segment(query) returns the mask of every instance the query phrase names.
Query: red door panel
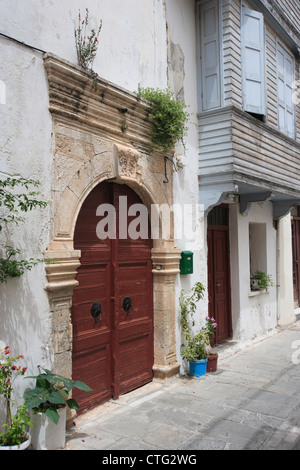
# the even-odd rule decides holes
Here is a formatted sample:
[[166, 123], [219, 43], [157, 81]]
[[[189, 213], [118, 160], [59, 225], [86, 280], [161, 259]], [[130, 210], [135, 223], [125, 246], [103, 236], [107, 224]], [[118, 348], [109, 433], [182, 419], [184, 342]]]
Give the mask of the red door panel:
[[142, 330], [140, 333], [128, 338], [122, 336], [120, 340], [120, 361], [119, 365], [120, 383], [120, 394], [125, 393], [151, 381], [152, 377], [152, 371], [147, 366], [150, 360], [148, 360], [151, 349], [149, 334], [142, 335]]
[[228, 233], [227, 231], [215, 230], [213, 235], [214, 243], [214, 301], [215, 307], [214, 318], [216, 319], [218, 326], [218, 331], [216, 336], [217, 342], [221, 342], [229, 338], [229, 295], [228, 262], [227, 237]]
[[80, 355], [78, 354], [73, 357], [73, 372], [73, 376], [74, 380], [80, 380], [88, 384], [92, 389], [91, 393], [82, 392], [78, 389], [74, 389], [73, 396], [80, 405], [82, 411], [95, 405], [109, 400], [111, 396], [111, 369], [106, 357], [111, 356], [110, 345], [107, 341], [103, 341], [104, 347], [89, 347], [86, 352], [82, 351]]
[[[209, 311], [209, 316], [215, 318], [218, 325], [215, 336], [215, 342], [220, 343], [231, 337], [231, 322], [230, 279], [229, 254], [229, 237], [228, 226], [218, 225], [208, 226], [207, 240], [208, 246], [208, 289]], [[223, 216], [222, 222], [229, 218]], [[226, 212], [227, 208], [221, 208]], [[214, 222], [218, 222], [217, 217]]]
[[[85, 201], [79, 214], [74, 237], [74, 247], [81, 250], [81, 263], [77, 277], [79, 285], [74, 289], [72, 311], [73, 335], [73, 379], [85, 381], [94, 390], [88, 394], [75, 391], [74, 397], [83, 408], [91, 407], [142, 385], [152, 380], [153, 352], [153, 320], [152, 287], [151, 239], [119, 239], [119, 196], [126, 196], [128, 208], [133, 204], [142, 204], [137, 195], [128, 186], [109, 183], [102, 183], [92, 191]], [[100, 219], [96, 214], [97, 207], [102, 203], [114, 205], [116, 212], [116, 238], [111, 240], [99, 240], [96, 233], [96, 226]], [[95, 321], [90, 312], [92, 303], [96, 301], [100, 303], [102, 312], [99, 321]], [[124, 297], [130, 297], [132, 307], [127, 313], [123, 307]], [[135, 217], [125, 218], [127, 228]]]

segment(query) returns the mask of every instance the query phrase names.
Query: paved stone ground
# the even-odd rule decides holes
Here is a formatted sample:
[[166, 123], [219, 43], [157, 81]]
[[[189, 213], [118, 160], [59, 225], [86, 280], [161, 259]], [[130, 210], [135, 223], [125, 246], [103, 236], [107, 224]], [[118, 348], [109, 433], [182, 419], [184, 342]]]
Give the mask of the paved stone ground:
[[74, 426], [68, 431], [65, 450], [105, 450], [110, 452], [131, 450], [157, 451], [236, 450], [300, 450], [300, 326], [298, 321], [295, 326], [280, 332], [257, 344], [241, 352], [220, 359], [217, 372], [198, 379], [187, 377], [176, 377], [165, 382], [155, 381], [122, 397], [118, 400], [109, 402], [77, 418]]

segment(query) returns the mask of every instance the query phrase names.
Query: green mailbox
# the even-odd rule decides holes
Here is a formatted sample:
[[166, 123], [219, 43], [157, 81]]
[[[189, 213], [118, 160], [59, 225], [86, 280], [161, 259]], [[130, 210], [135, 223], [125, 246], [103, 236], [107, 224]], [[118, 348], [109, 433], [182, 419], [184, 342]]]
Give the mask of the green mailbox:
[[184, 251], [181, 253], [180, 268], [180, 274], [192, 274], [193, 272], [193, 252], [189, 251]]

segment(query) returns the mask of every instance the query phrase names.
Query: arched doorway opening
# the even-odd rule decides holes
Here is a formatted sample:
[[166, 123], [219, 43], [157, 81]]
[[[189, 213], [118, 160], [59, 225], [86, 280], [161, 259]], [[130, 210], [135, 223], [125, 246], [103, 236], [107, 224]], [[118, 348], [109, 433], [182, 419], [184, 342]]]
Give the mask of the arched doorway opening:
[[[143, 230], [143, 237], [147, 231], [147, 238], [132, 238], [129, 228], [136, 217], [123, 213], [120, 201], [126, 201], [128, 209], [135, 204], [143, 204], [138, 195], [126, 185], [109, 182], [102, 182], [95, 187], [86, 198], [79, 212], [74, 233], [74, 249], [81, 251], [80, 265], [77, 276], [78, 285], [74, 288], [71, 313], [73, 334], [72, 357], [72, 379], [86, 382], [93, 390], [90, 394], [73, 391], [74, 398], [79, 402], [81, 412], [130, 391], [151, 381], [153, 374], [154, 351], [153, 340], [153, 289], [151, 253], [152, 245], [150, 226], [148, 221], [148, 230]], [[109, 224], [112, 223], [114, 229], [106, 239], [99, 238], [100, 232], [105, 226], [104, 221], [111, 209], [116, 218], [107, 219], [106, 230], [110, 230]]]

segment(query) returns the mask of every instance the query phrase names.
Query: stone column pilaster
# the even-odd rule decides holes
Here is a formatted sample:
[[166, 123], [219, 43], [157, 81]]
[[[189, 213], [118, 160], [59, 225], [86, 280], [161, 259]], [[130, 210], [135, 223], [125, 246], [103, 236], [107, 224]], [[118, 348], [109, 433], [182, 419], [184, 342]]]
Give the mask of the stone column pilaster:
[[179, 272], [179, 262], [181, 254], [181, 250], [173, 248], [152, 248], [153, 278], [154, 312], [154, 376], [158, 378], [166, 378], [178, 373], [180, 366], [176, 359], [175, 321], [175, 280], [176, 276]]
[[58, 373], [67, 377], [71, 378], [72, 364], [72, 331], [71, 312], [73, 289], [78, 283], [76, 280], [77, 269], [80, 265], [79, 259], [80, 257], [80, 251], [76, 250], [69, 251], [59, 250], [57, 251], [49, 251], [45, 254], [45, 258], [52, 260], [46, 266], [46, 272], [48, 283], [46, 288], [49, 295], [52, 329], [52, 350], [53, 370]]

